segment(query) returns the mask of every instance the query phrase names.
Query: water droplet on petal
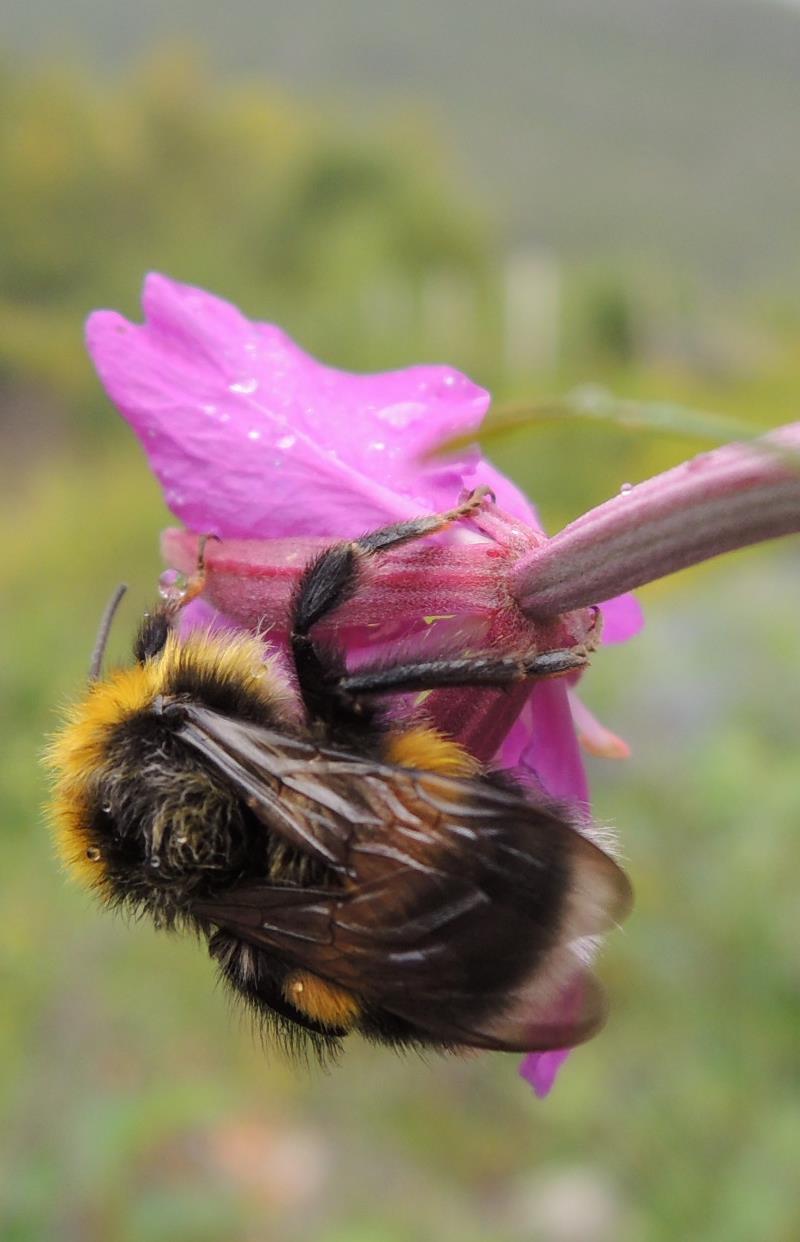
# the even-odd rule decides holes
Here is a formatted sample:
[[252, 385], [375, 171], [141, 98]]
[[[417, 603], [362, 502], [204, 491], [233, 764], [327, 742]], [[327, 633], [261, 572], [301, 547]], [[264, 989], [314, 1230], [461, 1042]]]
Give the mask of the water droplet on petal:
[[248, 438], [253, 441], [258, 441], [261, 437], [261, 432], [257, 429], [250, 429], [247, 434]]
[[246, 377], [229, 385], [229, 390], [234, 393], [248, 395], [254, 394], [258, 387], [258, 381], [253, 377]]
[[403, 402], [383, 408], [377, 412], [377, 417], [391, 426], [398, 428], [404, 428], [421, 417], [426, 411], [426, 406], [417, 402]]
[[201, 409], [206, 415], [210, 416], [214, 416], [217, 412], [217, 406], [211, 403], [201, 404]]
[[384, 442], [380, 441], [374, 441], [369, 447], [374, 451], [380, 451], [384, 450], [386, 446]]
[[167, 602], [180, 602], [185, 596], [187, 585], [186, 577], [173, 569], [167, 569], [161, 573], [158, 583], [159, 596]]
[[624, 482], [620, 487], [619, 491], [620, 495], [626, 496], [632, 492], [634, 485], [629, 482]]
[[288, 450], [292, 448], [296, 442], [296, 436], [294, 435], [288, 434], [278, 439], [275, 446], [281, 449]]

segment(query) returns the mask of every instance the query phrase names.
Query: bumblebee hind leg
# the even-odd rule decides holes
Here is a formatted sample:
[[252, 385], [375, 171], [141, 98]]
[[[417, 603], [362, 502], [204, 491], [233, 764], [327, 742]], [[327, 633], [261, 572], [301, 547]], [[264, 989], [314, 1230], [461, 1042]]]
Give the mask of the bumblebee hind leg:
[[[355, 1016], [345, 1009], [342, 1003], [324, 1008], [315, 995], [316, 1007], [293, 1004], [292, 986], [302, 982], [305, 990], [311, 977], [292, 970], [276, 958], [218, 929], [210, 935], [208, 943], [209, 953], [218, 966], [222, 979], [245, 1005], [259, 1024], [291, 1055], [305, 1059], [309, 1053], [324, 1064], [336, 1058], [341, 1050], [341, 1041], [352, 1025]], [[338, 1025], [335, 1020], [344, 1016], [351, 1019]]]
[[341, 676], [336, 687], [339, 694], [355, 699], [363, 696], [424, 691], [452, 687], [487, 687], [502, 688], [521, 681], [554, 677], [583, 669], [588, 662], [588, 653], [583, 646], [572, 648], [517, 653], [502, 655], [485, 651], [459, 658], [389, 665], [364, 666], [355, 673]]

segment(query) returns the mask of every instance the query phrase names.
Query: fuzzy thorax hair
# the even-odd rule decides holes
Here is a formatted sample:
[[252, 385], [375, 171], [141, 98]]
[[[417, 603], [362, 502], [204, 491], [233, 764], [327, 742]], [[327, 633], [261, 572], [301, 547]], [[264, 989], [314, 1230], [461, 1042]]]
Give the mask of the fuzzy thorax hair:
[[183, 639], [172, 632], [158, 657], [112, 672], [107, 678], [91, 683], [85, 696], [66, 709], [64, 724], [49, 745], [45, 759], [54, 779], [54, 792], [48, 809], [58, 853], [69, 872], [84, 884], [93, 887], [101, 880], [103, 869], [91, 852], [92, 843], [88, 821], [89, 810], [110, 770], [112, 741], [122, 725], [151, 708], [160, 695], [186, 695], [212, 706], [219, 705], [252, 719], [274, 720], [293, 716], [291, 693], [273, 659], [265, 658], [263, 643], [250, 636], [198, 631]]

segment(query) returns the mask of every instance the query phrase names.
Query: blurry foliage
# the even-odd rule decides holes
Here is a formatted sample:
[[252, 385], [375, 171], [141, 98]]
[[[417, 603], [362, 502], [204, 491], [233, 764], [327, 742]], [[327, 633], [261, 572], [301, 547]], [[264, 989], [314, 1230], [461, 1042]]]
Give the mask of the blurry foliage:
[[[95, 305], [113, 305], [134, 314], [142, 273], [154, 268], [241, 302], [253, 313], [278, 320], [312, 349], [335, 351], [340, 363], [377, 366], [397, 331], [412, 346], [422, 285], [438, 272], [468, 275], [473, 284], [482, 281], [487, 247], [480, 219], [446, 184], [443, 155], [423, 132], [343, 132], [341, 123], [254, 85], [215, 85], [194, 57], [175, 53], [157, 58], [118, 85], [91, 81], [77, 71], [51, 69], [32, 75], [7, 63], [0, 68], [0, 235], [6, 240], [0, 252], [0, 384], [47, 384], [66, 407], [82, 416], [100, 409], [99, 393], [79, 344], [82, 320]], [[365, 303], [381, 298], [396, 305], [395, 321], [386, 328]]]
[[[143, 273], [154, 269], [230, 298], [255, 318], [277, 321], [308, 350], [335, 365], [365, 371], [440, 360], [462, 367], [502, 400], [550, 399], [589, 379], [634, 399], [676, 401], [771, 425], [795, 416], [797, 358], [782, 344], [764, 353], [763, 338], [791, 342], [797, 326], [789, 308], [759, 307], [763, 328], [753, 328], [753, 307], [741, 307], [736, 333], [714, 337], [715, 320], [694, 291], [646, 269], [550, 265], [551, 276], [521, 309], [507, 300], [517, 255], [506, 256], [460, 182], [442, 140], [435, 139], [420, 113], [344, 122], [335, 110], [299, 103], [261, 82], [217, 82], [195, 54], [174, 50], [156, 55], [115, 83], [90, 78], [76, 68], [25, 69], [8, 61], [0, 65], [0, 289], [0, 427], [7, 450], [0, 470], [19, 478], [18, 461], [70, 445], [80, 453], [121, 435], [81, 346], [82, 322], [93, 307], [106, 305], [139, 319], [138, 297]], [[655, 444], [637, 432], [557, 425], [540, 432], [533, 452], [519, 453], [517, 443], [492, 445], [493, 454], [537, 499], [551, 529], [616, 490], [697, 450], [679, 434]], [[532, 363], [504, 361], [506, 335], [530, 341]], [[554, 325], [552, 355], [542, 356], [537, 342], [543, 317]]]
[[[718, 346], [697, 293], [645, 268], [550, 265], [556, 285], [534, 290], [522, 311], [508, 303], [508, 281], [518, 257], [506, 255], [458, 177], [444, 142], [419, 113], [346, 121], [332, 108], [300, 103], [260, 82], [218, 82], [195, 54], [172, 49], [112, 83], [64, 66], [31, 70], [6, 60], [0, 68], [0, 426], [12, 460], [15, 442], [44, 451], [69, 441], [78, 449], [119, 434], [80, 343], [83, 321], [93, 307], [106, 305], [139, 318], [138, 295], [144, 272], [154, 269], [229, 297], [255, 318], [277, 321], [309, 351], [336, 365], [364, 371], [438, 360], [460, 366], [502, 398], [552, 398], [583, 379], [599, 380], [628, 397], [678, 400], [735, 415], [743, 381], [762, 384], [764, 373], [793, 380], [797, 362], [782, 345], [763, 359], [762, 336], [789, 341], [798, 326], [787, 305], [758, 308], [764, 330], [752, 328], [753, 307], [741, 307], [738, 335]], [[556, 459], [575, 456], [570, 430], [545, 432], [534, 456], [507, 455], [522, 484], [536, 491], [552, 525], [617, 488], [620, 473], [635, 482], [654, 457], [641, 438], [590, 431], [569, 480], [561, 480]], [[530, 338], [532, 365], [502, 363], [512, 316], [514, 337]], [[552, 356], [543, 359], [536, 347], [542, 316], [554, 323]], [[756, 419], [769, 426], [794, 412], [760, 400]], [[661, 466], [693, 448], [678, 440], [654, 453]]]
[[608, 272], [591, 276], [585, 283], [576, 313], [576, 334], [578, 346], [590, 363], [624, 366], [633, 362], [640, 351], [640, 343], [637, 336], [639, 317], [629, 283], [617, 272]]

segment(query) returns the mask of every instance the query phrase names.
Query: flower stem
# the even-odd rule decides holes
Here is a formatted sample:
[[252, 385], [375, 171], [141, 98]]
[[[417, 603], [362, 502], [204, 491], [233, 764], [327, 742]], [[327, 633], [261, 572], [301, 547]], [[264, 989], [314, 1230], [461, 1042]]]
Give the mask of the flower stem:
[[749, 444], [732, 444], [703, 454], [621, 493], [577, 519], [549, 541], [527, 553], [514, 568], [512, 590], [522, 610], [531, 618], [543, 618], [602, 601], [719, 554], [771, 538], [800, 531], [800, 472], [796, 466], [800, 447], [800, 423], [794, 423]]

